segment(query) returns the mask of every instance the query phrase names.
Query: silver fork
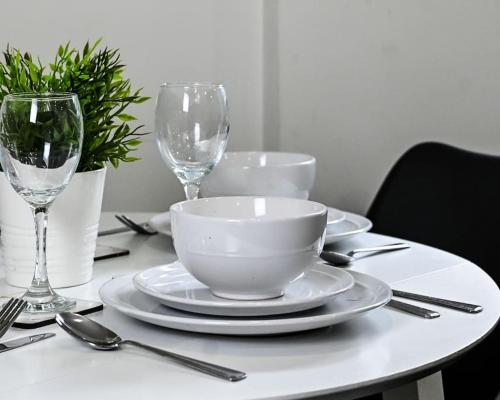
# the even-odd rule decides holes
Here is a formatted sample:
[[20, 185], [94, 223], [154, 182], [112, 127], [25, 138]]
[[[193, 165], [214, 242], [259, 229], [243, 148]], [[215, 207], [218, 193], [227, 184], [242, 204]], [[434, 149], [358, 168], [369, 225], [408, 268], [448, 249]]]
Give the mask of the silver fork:
[[115, 219], [116, 218], [123, 224], [132, 230], [140, 234], [149, 235], [154, 235], [158, 233], [157, 231], [150, 227], [147, 223], [143, 224], [138, 224], [133, 221], [125, 215], [115, 215]]
[[25, 300], [17, 298], [12, 298], [5, 304], [0, 312], [0, 339], [12, 325], [20, 314], [25, 308], [27, 304]]

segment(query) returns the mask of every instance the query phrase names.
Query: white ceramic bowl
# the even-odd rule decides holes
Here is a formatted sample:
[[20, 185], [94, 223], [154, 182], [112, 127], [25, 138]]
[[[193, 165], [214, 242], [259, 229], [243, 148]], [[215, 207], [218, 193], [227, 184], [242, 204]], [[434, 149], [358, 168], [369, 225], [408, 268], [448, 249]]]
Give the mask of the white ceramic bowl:
[[314, 184], [315, 176], [316, 161], [314, 157], [306, 154], [277, 152], [227, 152], [211, 173], [204, 178], [201, 187], [201, 196], [206, 197], [229, 196], [265, 196], [288, 197], [307, 199]]
[[195, 278], [209, 287], [215, 295], [226, 298], [245, 300], [256, 300], [277, 297], [283, 294], [287, 285], [302, 274], [311, 264], [314, 258], [322, 249], [327, 218], [327, 208], [319, 203], [291, 198], [259, 197], [218, 197], [186, 201], [174, 204], [170, 208], [174, 246], [180, 261]]

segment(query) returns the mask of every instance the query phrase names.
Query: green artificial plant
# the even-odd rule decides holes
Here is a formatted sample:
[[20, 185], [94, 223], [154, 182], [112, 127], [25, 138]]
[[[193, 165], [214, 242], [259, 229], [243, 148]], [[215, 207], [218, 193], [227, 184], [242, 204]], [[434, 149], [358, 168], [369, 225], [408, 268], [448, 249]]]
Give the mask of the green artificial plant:
[[146, 134], [140, 132], [143, 125], [132, 128], [129, 124], [137, 118], [125, 112], [129, 105], [142, 103], [150, 98], [140, 95], [141, 89], [132, 91], [130, 80], [122, 77], [124, 69], [118, 49], [99, 48], [101, 39], [92, 44], [87, 43], [81, 52], [70, 47], [70, 43], [59, 47], [53, 63], [44, 66], [38, 57], [36, 61], [31, 55], [9, 47], [3, 52], [4, 60], [0, 62], [0, 104], [6, 94], [29, 92], [41, 93], [48, 92], [72, 92], [78, 95], [84, 121], [84, 134], [82, 152], [77, 172], [91, 171], [102, 168], [108, 161], [116, 168], [120, 162], [129, 162], [139, 160], [129, 154], [141, 144], [140, 136]]

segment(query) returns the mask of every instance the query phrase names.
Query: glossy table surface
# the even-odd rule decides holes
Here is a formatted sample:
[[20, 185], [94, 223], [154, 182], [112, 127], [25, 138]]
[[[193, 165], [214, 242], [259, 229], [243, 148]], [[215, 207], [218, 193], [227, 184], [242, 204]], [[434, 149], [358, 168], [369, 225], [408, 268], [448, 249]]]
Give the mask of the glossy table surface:
[[[435, 370], [481, 340], [495, 325], [500, 315], [500, 291], [493, 281], [477, 266], [457, 256], [419, 244], [413, 244], [411, 249], [359, 259], [351, 268], [374, 276], [390, 284], [393, 288], [473, 303], [481, 304], [485, 311], [473, 315], [421, 303], [414, 303], [441, 312], [441, 318], [427, 320], [384, 307], [344, 324], [312, 331], [279, 336], [245, 337], [198, 334], [157, 327], [129, 318], [109, 308], [91, 316], [114, 330], [124, 338], [135, 339], [189, 356], [217, 363], [247, 372], [248, 378], [241, 382], [229, 383], [182, 367], [160, 358], [132, 349], [110, 352], [96, 351], [77, 341], [54, 325], [29, 331], [11, 328], [4, 339], [42, 332], [56, 332], [56, 337], [34, 345], [0, 354], [0, 398], [22, 400], [40, 398], [63, 399], [115, 399], [128, 400], [164, 398], [181, 399], [293, 399], [337, 393], [342, 398], [354, 398], [364, 391], [382, 390], [420, 377]], [[97, 262], [94, 266], [94, 279], [85, 285], [59, 290], [63, 294], [84, 299], [98, 299], [98, 289], [106, 281], [114, 277], [176, 260], [171, 238], [162, 235], [142, 236], [130, 232], [98, 239], [102, 243], [130, 249], [131, 255]], [[395, 242], [393, 238], [368, 233], [337, 244], [340, 251], [365, 246]], [[111, 213], [103, 213], [101, 229], [117, 227]], [[0, 282], [0, 295], [19, 294], [19, 289], [7, 286], [3, 277]], [[154, 214], [128, 213], [134, 220], [145, 221]]]

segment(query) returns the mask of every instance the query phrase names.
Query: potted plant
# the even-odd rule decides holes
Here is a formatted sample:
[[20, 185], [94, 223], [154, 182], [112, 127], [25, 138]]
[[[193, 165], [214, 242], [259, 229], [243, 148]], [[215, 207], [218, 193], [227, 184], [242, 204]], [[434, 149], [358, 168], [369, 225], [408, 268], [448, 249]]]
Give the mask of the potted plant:
[[[116, 168], [122, 162], [131, 162], [139, 159], [130, 155], [141, 143], [141, 125], [133, 128], [131, 124], [137, 118], [125, 112], [130, 105], [144, 103], [148, 98], [141, 95], [141, 89], [133, 91], [130, 81], [122, 76], [125, 67], [120, 58], [119, 50], [100, 46], [101, 39], [92, 44], [87, 43], [80, 52], [68, 44], [59, 47], [53, 62], [46, 65], [29, 54], [7, 47], [0, 62], [0, 105], [5, 95], [12, 93], [33, 92], [72, 92], [78, 95], [84, 120], [84, 135], [81, 158], [74, 178], [50, 209], [51, 216], [47, 236], [47, 251], [49, 275], [53, 287], [71, 286], [89, 281], [91, 276], [107, 163]], [[2, 262], [5, 268], [8, 283], [17, 286], [28, 286], [32, 278], [34, 258], [34, 244], [33, 221], [29, 207], [13, 190], [2, 173], [0, 179], [0, 219], [2, 250]]]

